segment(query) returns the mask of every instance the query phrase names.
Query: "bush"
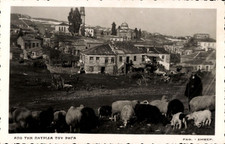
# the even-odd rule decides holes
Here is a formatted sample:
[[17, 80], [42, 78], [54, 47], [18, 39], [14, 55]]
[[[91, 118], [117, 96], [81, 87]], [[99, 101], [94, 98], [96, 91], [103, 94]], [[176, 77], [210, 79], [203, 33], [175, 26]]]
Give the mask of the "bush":
[[37, 60], [39, 61], [34, 61], [33, 64], [34, 67], [39, 68], [47, 68], [47, 67], [44, 61], [42, 60]]

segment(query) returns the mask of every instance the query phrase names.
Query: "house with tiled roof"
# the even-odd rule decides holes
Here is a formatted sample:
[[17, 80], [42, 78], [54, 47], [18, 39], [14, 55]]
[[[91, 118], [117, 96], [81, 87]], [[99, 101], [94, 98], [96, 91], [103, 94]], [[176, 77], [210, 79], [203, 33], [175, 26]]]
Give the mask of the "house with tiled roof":
[[198, 41], [197, 44], [200, 48], [205, 50], [206, 51], [211, 50], [209, 49], [214, 49], [215, 51], [216, 47], [216, 40], [212, 39], [213, 38], [209, 38], [207, 39], [203, 39]]
[[80, 58], [81, 62], [82, 60], [83, 66], [83, 67], [86, 73], [107, 73], [111, 74], [115, 73], [116, 69], [116, 65], [115, 58], [116, 60], [116, 55], [112, 49], [111, 49], [110, 45], [106, 44], [98, 46], [82, 51], [81, 53]]
[[169, 52], [164, 49], [163, 47], [159, 46], [150, 45], [144, 44], [143, 45], [139, 44], [135, 44], [134, 46], [138, 48], [144, 55], [143, 54], [142, 59], [143, 63], [145, 61], [145, 57], [149, 58], [151, 62], [157, 62], [155, 61], [159, 62], [159, 64], [163, 65], [166, 70], [169, 70], [170, 68], [170, 56]]
[[213, 71], [211, 70], [215, 69], [215, 67], [214, 63], [210, 61], [206, 61], [205, 59], [195, 59], [193, 60], [187, 61], [181, 64], [181, 65], [186, 67], [189, 66], [193, 67], [193, 70], [198, 71], [198, 70], [205, 71]]
[[62, 23], [55, 26], [55, 32], [58, 33], [64, 33], [69, 34], [70, 33], [69, 30], [69, 25], [67, 23], [63, 22]]
[[111, 47], [115, 53], [117, 57], [116, 56], [117, 71], [120, 72], [121, 72], [126, 69], [126, 71], [130, 69], [126, 67], [126, 64], [132, 64], [133, 67], [143, 67], [143, 58], [145, 55], [144, 53], [135, 47], [132, 43], [128, 42], [113, 42], [113, 44], [111, 44]]
[[42, 58], [43, 54], [42, 48], [40, 47], [35, 47], [33, 48], [32, 48], [28, 50], [27, 49], [27, 54], [29, 58], [34, 59]]
[[35, 38], [35, 36], [33, 35], [24, 35], [26, 36], [21, 36], [17, 39], [17, 43], [21, 48], [22, 49], [27, 49], [37, 47], [41, 47], [42, 41], [39, 39]]
[[215, 50], [210, 50], [212, 51], [202, 52], [196, 52], [190, 55], [182, 56], [181, 57], [181, 65], [185, 67], [191, 67], [194, 69], [192, 70], [211, 71], [215, 69], [216, 59], [216, 55]]
[[158, 47], [141, 47], [137, 48], [133, 43], [129, 42], [114, 42], [110, 44], [106, 44], [94, 47], [81, 52], [81, 60], [84, 65], [84, 70], [88, 73], [107, 73], [111, 74], [118, 73], [125, 73], [130, 70], [128, 65], [132, 65], [132, 67], [137, 68], [144, 67], [146, 63], [146, 57], [150, 58], [151, 63], [152, 62], [156, 62], [164, 66], [166, 68], [165, 69], [169, 70], [170, 64], [170, 55], [164, 48]]
[[23, 54], [21, 54], [21, 57], [23, 57], [23, 59], [33, 58], [34, 59], [41, 57], [43, 53], [42, 52], [42, 40], [41, 40], [37, 38], [34, 35], [28, 34], [24, 36], [20, 36], [17, 40], [17, 43], [23, 51]]

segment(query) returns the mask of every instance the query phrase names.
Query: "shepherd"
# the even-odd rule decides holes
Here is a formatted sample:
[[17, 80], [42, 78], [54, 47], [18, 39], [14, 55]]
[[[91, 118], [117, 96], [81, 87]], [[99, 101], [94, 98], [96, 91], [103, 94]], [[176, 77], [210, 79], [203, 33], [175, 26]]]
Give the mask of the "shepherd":
[[197, 96], [202, 96], [203, 87], [201, 79], [197, 74], [193, 73], [192, 73], [190, 78], [189, 81], [186, 86], [185, 95], [188, 99], [188, 107], [190, 112], [190, 104], [189, 104], [192, 98], [196, 97]]

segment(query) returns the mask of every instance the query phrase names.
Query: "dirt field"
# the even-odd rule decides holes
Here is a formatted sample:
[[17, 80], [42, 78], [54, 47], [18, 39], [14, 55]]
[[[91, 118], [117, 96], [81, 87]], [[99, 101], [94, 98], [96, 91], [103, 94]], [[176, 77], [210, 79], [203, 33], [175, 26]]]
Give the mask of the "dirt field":
[[[56, 90], [51, 88], [51, 74], [45, 69], [35, 68], [31, 65], [27, 65], [26, 63], [21, 64], [11, 61], [10, 72], [10, 84], [9, 107], [26, 107], [31, 110], [42, 110], [51, 106], [56, 110], [68, 110], [70, 106], [78, 106], [81, 104], [93, 108], [97, 114], [98, 106], [106, 105], [110, 105], [113, 101], [126, 99], [131, 100], [136, 99], [141, 101], [143, 100], [147, 100], [151, 101], [157, 99], [161, 99], [162, 95], [166, 95], [171, 99], [177, 98], [182, 101], [185, 107], [185, 113], [188, 113], [187, 108], [187, 99], [184, 95], [185, 88], [187, 80], [187, 76], [179, 80], [172, 79], [170, 82], [166, 83], [160, 80], [156, 77], [147, 81], [147, 86], [144, 82], [140, 85], [137, 84], [137, 81], [132, 79], [128, 76], [112, 76], [100, 74], [84, 74], [72, 76], [62, 75], [65, 80], [65, 82], [73, 85], [75, 89], [67, 91], [61, 90]], [[101, 120], [99, 128], [93, 130], [93, 133], [116, 133], [151, 134], [195, 134], [210, 135], [214, 134], [215, 126], [214, 122], [215, 120], [214, 112], [213, 111], [212, 125], [208, 126], [199, 129], [189, 122], [188, 129], [172, 130], [170, 125], [165, 126], [159, 125], [150, 125], [144, 122], [142, 123], [133, 123], [126, 128], [120, 128], [121, 122], [112, 122], [108, 120]], [[203, 95], [215, 95], [215, 77], [211, 74], [206, 74], [202, 76], [203, 86]]]

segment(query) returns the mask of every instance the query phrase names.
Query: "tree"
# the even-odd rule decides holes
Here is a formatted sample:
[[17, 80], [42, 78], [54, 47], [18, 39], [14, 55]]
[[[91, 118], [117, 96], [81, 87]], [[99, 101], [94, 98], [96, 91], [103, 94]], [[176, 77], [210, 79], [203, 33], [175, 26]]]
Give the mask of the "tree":
[[81, 26], [81, 35], [84, 36], [85, 36], [85, 26]]
[[138, 39], [138, 31], [136, 27], [134, 30], [135, 35], [135, 39]]
[[103, 29], [101, 32], [101, 35], [104, 35]]
[[19, 38], [21, 35], [21, 37], [24, 36], [23, 30], [20, 28], [17, 38]]
[[140, 39], [142, 34], [141, 29], [139, 29], [138, 34], [138, 38]]
[[74, 11], [72, 7], [71, 10], [69, 13], [68, 19], [69, 23], [69, 31], [70, 31], [72, 35], [78, 35], [80, 28], [81, 23], [82, 25], [82, 21], [80, 13], [78, 9], [79, 8], [75, 8], [75, 9]]
[[116, 26], [115, 22], [113, 22], [112, 25], [112, 31], [111, 35], [117, 35]]

